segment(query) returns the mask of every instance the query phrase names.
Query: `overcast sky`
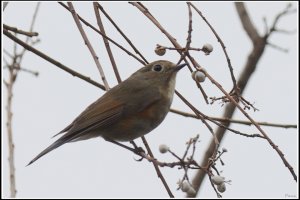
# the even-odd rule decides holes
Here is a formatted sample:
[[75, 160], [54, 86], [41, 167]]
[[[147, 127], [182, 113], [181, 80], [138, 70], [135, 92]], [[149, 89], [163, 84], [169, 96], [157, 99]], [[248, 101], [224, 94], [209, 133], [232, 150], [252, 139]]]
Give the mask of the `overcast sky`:
[[[48, 154], [29, 167], [25, 167], [30, 160], [55, 140], [50, 138], [67, 126], [80, 112], [105, 92], [63, 71], [32, 53], [28, 52], [25, 56], [22, 67], [40, 72], [38, 78], [26, 73], [20, 73], [14, 88], [13, 105], [13, 130], [15, 146], [16, 184], [19, 198], [67, 198], [146, 197], [159, 198], [168, 196], [151, 163], [146, 161], [138, 162], [134, 160], [137, 156], [100, 138], [67, 144]], [[298, 100], [297, 86], [298, 82], [298, 28], [297, 14], [282, 17], [278, 25], [280, 29], [297, 30], [297, 34], [289, 35], [276, 33], [269, 39], [275, 44], [290, 50], [286, 53], [267, 47], [244, 93], [244, 97], [258, 108], [259, 112], [247, 111], [255, 120], [277, 123], [297, 124]], [[232, 181], [223, 195], [226, 198], [275, 198], [298, 197], [297, 185], [274, 149], [265, 140], [248, 138], [228, 132], [220, 147], [225, 147], [229, 150], [222, 158], [226, 166], [218, 166], [223, 176]], [[101, 82], [100, 75], [92, 58], [79, 33], [72, 17], [62, 6], [55, 2], [42, 2], [34, 30], [39, 33], [40, 42], [35, 47], [49, 56], [96, 81]], [[175, 62], [179, 59], [178, 53], [169, 51], [162, 58], [153, 52], [156, 45], [172, 46], [170, 42], [138, 9], [125, 2], [112, 3], [103, 1], [104, 8], [147, 59], [151, 61], [163, 59]], [[234, 74], [238, 78], [252, 45], [241, 25], [233, 3], [227, 2], [195, 2], [194, 4], [202, 11], [221, 37], [225, 44], [234, 68]], [[197, 146], [195, 159], [200, 162], [207, 146], [211, 139], [211, 135], [207, 129], [200, 121], [169, 113], [161, 125], [146, 136], [155, 156], [162, 161], [177, 161], [172, 155], [158, 153], [159, 144], [166, 144], [180, 156], [184, 153], [186, 141], [200, 133], [200, 142]], [[193, 11], [192, 47], [201, 48], [204, 43], [213, 44], [214, 50], [209, 57], [197, 52], [191, 53], [199, 63], [229, 92], [232, 84], [225, 57], [220, 46], [210, 30], [197, 14]], [[144, 2], [145, 5], [161, 24], [184, 47], [187, 35], [188, 16], [187, 5], [183, 2]], [[182, 69], [178, 75], [176, 88], [202, 112], [210, 116], [221, 117], [224, 109], [221, 104], [206, 105], [199, 91], [192, 80], [188, 69]], [[298, 130], [292, 129], [262, 127], [280, 148], [291, 165], [298, 173]], [[3, 23], [28, 31], [36, 3], [13, 2], [8, 4], [2, 16]], [[276, 14], [285, 8], [286, 2], [246, 3], [253, 22], [261, 34], [264, 30], [263, 16], [267, 18], [268, 25], [272, 23]], [[5, 124], [6, 116], [5, 110], [7, 90], [2, 88], [2, 185], [2, 197], [9, 197], [9, 182], [7, 137]], [[89, 28], [83, 26], [99, 58], [111, 87], [117, 84], [101, 37]], [[122, 79], [125, 79], [142, 66], [138, 62], [116, 47], [111, 45]], [[183, 171], [176, 168], [163, 168], [162, 171], [175, 197], [185, 197], [184, 193], [177, 190], [177, 181], [183, 177]], [[97, 27], [92, 2], [76, 3], [74, 5], [77, 12], [88, 21]], [[103, 18], [107, 34], [112, 38], [129, 49], [126, 42], [107, 20]], [[206, 178], [198, 198], [215, 198], [216, 194]], [[207, 80], [202, 84], [209, 97], [219, 96], [222, 94]], [[191, 110], [175, 96], [171, 107], [191, 113]], [[232, 125], [231, 127], [247, 133], [259, 133], [255, 128], [241, 125]], [[4, 35], [2, 48], [12, 53], [13, 42]], [[246, 119], [238, 110], [234, 115], [234, 119]], [[7, 80], [7, 69], [2, 77]], [[191, 170], [189, 175], [191, 179], [195, 173]], [[141, 145], [141, 141], [137, 138], [137, 143]], [[292, 4], [297, 8], [297, 3]]]

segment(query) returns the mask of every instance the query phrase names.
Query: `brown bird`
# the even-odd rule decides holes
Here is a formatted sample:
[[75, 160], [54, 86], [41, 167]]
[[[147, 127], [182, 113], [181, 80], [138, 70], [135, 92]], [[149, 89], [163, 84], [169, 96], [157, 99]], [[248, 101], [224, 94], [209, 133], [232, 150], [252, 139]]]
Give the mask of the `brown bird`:
[[66, 143], [93, 138], [100, 136], [107, 140], [114, 141], [131, 141], [148, 133], [158, 126], [164, 119], [169, 111], [172, 102], [175, 89], [176, 73], [187, 64], [177, 65], [169, 61], [159, 60], [146, 65], [134, 73], [127, 79], [108, 91], [101, 97], [89, 106], [69, 125], [57, 134], [55, 136], [63, 134], [61, 137], [30, 161], [28, 166], [41, 157], [60, 146]]

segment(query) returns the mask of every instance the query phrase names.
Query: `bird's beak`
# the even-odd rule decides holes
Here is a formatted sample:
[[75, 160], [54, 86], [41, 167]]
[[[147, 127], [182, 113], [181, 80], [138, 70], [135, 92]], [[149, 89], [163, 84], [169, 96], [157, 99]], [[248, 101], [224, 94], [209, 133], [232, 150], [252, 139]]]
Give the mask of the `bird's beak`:
[[183, 64], [177, 65], [174, 70], [174, 71], [178, 71], [182, 69], [182, 68], [188, 64], [185, 63]]

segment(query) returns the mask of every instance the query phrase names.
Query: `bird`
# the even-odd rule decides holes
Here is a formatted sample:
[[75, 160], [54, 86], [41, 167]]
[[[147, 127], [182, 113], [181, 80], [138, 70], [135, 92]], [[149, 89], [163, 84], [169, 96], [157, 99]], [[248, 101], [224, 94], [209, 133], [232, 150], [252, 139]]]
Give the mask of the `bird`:
[[179, 70], [183, 68], [186, 64], [175, 64], [169, 61], [163, 60], [158, 60], [144, 66], [131, 75], [130, 77], [109, 90], [102, 96], [88, 107], [66, 127], [54, 136], [62, 136], [41, 152], [29, 162], [27, 167], [46, 154], [66, 143], [90, 139], [91, 138], [101, 137], [109, 141], [124, 142], [131, 141], [147, 134], [157, 127], [165, 118], [170, 109], [175, 89], [176, 75]]

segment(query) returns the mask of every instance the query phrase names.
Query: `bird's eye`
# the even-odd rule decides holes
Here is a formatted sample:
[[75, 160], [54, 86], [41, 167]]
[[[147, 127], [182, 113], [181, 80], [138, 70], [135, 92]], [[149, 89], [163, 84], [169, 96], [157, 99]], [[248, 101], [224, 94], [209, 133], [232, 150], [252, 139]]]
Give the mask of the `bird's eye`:
[[154, 71], [158, 72], [162, 71], [162, 66], [158, 64], [154, 66], [153, 69]]

